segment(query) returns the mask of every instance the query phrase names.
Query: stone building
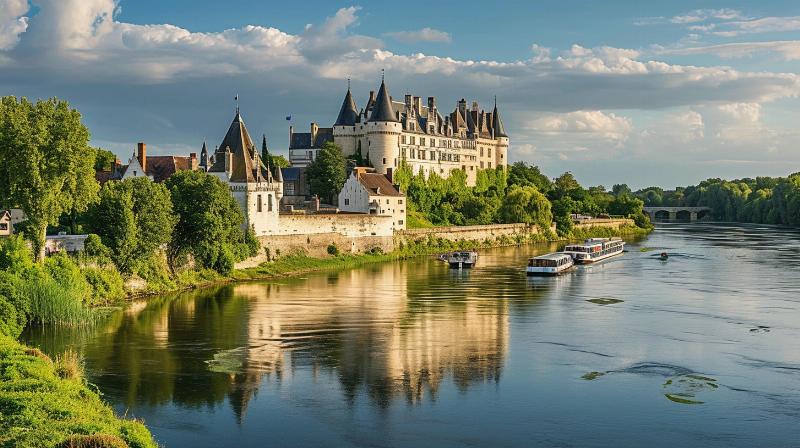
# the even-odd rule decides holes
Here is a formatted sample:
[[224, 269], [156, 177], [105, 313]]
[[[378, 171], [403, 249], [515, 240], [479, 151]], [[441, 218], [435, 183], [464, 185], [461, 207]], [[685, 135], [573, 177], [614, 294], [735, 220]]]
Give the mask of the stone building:
[[13, 234], [13, 228], [11, 220], [11, 215], [9, 211], [5, 210], [0, 210], [0, 237], [4, 237]]
[[229, 185], [230, 190], [245, 214], [245, 226], [252, 229], [258, 237], [278, 233], [279, 229], [278, 223], [280, 203], [283, 192], [281, 168], [277, 167], [272, 171], [262, 160], [249, 134], [237, 107], [236, 114], [222, 142], [218, 147], [211, 160], [206, 161], [211, 164], [207, 171]]
[[330, 129], [333, 140], [347, 156], [359, 154], [375, 168], [377, 173], [386, 174], [390, 177], [403, 161], [409, 164], [415, 174], [421, 171], [426, 175], [434, 172], [446, 178], [451, 171], [460, 169], [466, 173], [468, 185], [475, 185], [477, 170], [507, 166], [509, 141], [496, 104], [491, 112], [481, 110], [476, 101], [469, 106], [464, 98], [457, 102], [456, 108], [450, 113], [443, 112], [438, 108], [435, 97], [428, 97], [424, 105], [421, 97], [406, 94], [402, 102], [394, 101], [383, 81], [377, 93], [371, 91], [366, 105], [359, 110], [348, 87], [338, 116], [332, 128], [321, 128], [312, 123], [311, 133], [292, 134], [290, 141], [290, 161], [292, 165], [303, 166], [313, 160], [327, 137]]
[[393, 230], [403, 230], [406, 226], [406, 198], [386, 175], [373, 172], [371, 168], [357, 167], [351, 173], [338, 196], [339, 209], [344, 212], [363, 213], [379, 215], [393, 216]]

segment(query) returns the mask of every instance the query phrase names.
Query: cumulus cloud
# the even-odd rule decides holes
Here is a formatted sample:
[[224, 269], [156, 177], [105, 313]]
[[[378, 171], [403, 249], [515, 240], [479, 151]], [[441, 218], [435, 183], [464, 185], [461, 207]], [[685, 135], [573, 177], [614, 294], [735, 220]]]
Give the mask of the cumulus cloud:
[[0, 0], [0, 50], [7, 50], [12, 48], [18, 43], [18, 37], [21, 33], [25, 32], [28, 26], [28, 18], [24, 16], [28, 11], [29, 7], [27, 0]]
[[449, 33], [439, 30], [427, 27], [413, 31], [401, 31], [386, 33], [387, 36], [398, 41], [408, 43], [427, 42], [450, 43], [452, 39]]
[[[361, 107], [368, 91], [378, 84], [380, 69], [385, 68], [390, 90], [396, 97], [406, 92], [437, 97], [443, 110], [462, 96], [488, 103], [496, 93], [505, 122], [520, 157], [580, 160], [607, 157], [637, 146], [646, 131], [638, 131], [631, 116], [637, 111], [681, 110], [664, 116], [665, 128], [652, 127], [650, 135], [663, 134], [671, 125], [684, 130], [671, 141], [694, 142], [728, 134], [720, 123], [730, 119], [720, 105], [759, 104], [797, 95], [800, 91], [800, 77], [795, 73], [749, 72], [728, 67], [679, 65], [652, 59], [636, 49], [601, 46], [590, 48], [576, 44], [562, 51], [532, 44], [529, 53], [516, 60], [470, 60], [416, 53], [398, 54], [384, 49], [380, 39], [355, 33], [359, 19], [359, 7], [341, 8], [321, 23], [309, 24], [300, 33], [290, 33], [261, 23], [224, 30], [197, 32], [169, 24], [138, 25], [118, 20], [118, 3], [113, 0], [35, 0], [36, 14], [29, 14], [25, 0], [0, 0], [0, 89], [34, 97], [61, 96], [73, 101], [84, 113], [97, 141], [115, 142], [115, 148], [141, 139], [154, 141], [153, 149], [199, 146], [204, 135], [212, 140], [228, 127], [232, 96], [238, 92], [252, 133], [266, 132], [276, 148], [285, 145], [285, 115], [292, 115], [301, 122], [316, 121], [324, 125], [334, 120], [348, 77], [352, 78], [357, 102]], [[705, 15], [742, 21], [725, 12]], [[686, 24], [704, 24], [684, 18]]]

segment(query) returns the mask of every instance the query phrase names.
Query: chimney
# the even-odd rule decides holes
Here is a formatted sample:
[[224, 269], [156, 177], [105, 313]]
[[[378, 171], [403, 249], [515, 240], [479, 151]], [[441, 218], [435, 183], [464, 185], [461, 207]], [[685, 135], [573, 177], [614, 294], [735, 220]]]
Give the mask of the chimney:
[[387, 177], [391, 184], [392, 181], [393, 183], [393, 168], [388, 168], [387, 167], [385, 176]]
[[472, 104], [472, 111], [477, 112], [479, 110], [478, 103], [477, 101], [473, 101]]
[[427, 102], [428, 106], [429, 109], [434, 110], [436, 106], [435, 103], [435, 97], [431, 97], [433, 96], [427, 98]]
[[190, 153], [190, 169], [193, 170], [197, 170], [199, 166], [198, 158], [196, 153]]
[[137, 158], [142, 169], [145, 174], [147, 171], [146, 162], [147, 164], [146, 157], [146, 144], [143, 142], [139, 142], [137, 146]]
[[414, 106], [417, 112], [420, 113], [421, 113], [422, 109], [421, 97], [414, 97], [413, 100]]
[[373, 90], [374, 91], [370, 91], [369, 96], [369, 102], [371, 102], [375, 101], [375, 91]]
[[310, 125], [311, 137], [311, 144], [313, 148], [315, 146], [316, 138], [318, 130], [318, 125], [314, 122], [313, 121]]
[[412, 105], [413, 99], [412, 95], [408, 94], [406, 94], [405, 97], [405, 105], [407, 109], [411, 109]]

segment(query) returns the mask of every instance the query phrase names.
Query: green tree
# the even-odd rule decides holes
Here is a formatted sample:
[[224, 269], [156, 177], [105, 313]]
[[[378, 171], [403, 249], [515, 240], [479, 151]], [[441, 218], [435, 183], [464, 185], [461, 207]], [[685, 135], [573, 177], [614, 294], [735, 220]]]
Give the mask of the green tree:
[[316, 159], [307, 166], [306, 171], [306, 175], [309, 180], [310, 192], [331, 203], [342, 188], [346, 180], [346, 161], [344, 156], [340, 147], [331, 142], [326, 142], [318, 152]]
[[121, 271], [128, 273], [135, 272], [140, 263], [150, 260], [159, 249], [167, 245], [171, 240], [177, 218], [174, 214], [170, 194], [165, 185], [156, 183], [145, 177], [137, 177], [119, 181], [108, 182], [101, 191], [99, 203], [93, 208], [90, 224], [94, 233], [99, 235], [104, 245], [111, 249], [113, 259]]
[[43, 258], [47, 225], [56, 225], [60, 217], [67, 212], [84, 212], [96, 198], [99, 187], [94, 178], [95, 151], [88, 146], [89, 132], [81, 122], [81, 117], [78, 111], [69, 107], [68, 103], [54, 98], [31, 103], [25, 97], [19, 100], [8, 95], [0, 100], [0, 189], [0, 204], [19, 206], [27, 217], [28, 237], [31, 241], [38, 261]]
[[534, 187], [530, 186], [526, 187], [518, 187], [516, 186], [511, 188], [505, 197], [498, 211], [498, 214], [501, 220], [506, 223], [516, 223], [518, 222], [538, 225], [542, 230], [549, 229], [553, 219], [551, 208], [551, 204], [547, 198]]
[[615, 196], [619, 196], [625, 194], [630, 194], [633, 192], [627, 184], [614, 184], [612, 188], [612, 194]]
[[94, 167], [95, 171], [108, 171], [112, 169], [116, 161], [116, 156], [113, 152], [99, 148], [94, 148], [96, 154]]
[[529, 165], [522, 161], [513, 163], [508, 169], [508, 185], [529, 186], [534, 186], [540, 191], [544, 193], [549, 192], [552, 187], [552, 182], [543, 174], [541, 172], [538, 166]]
[[563, 174], [554, 180], [553, 185], [553, 196], [555, 199], [559, 199], [578, 189], [582, 189], [582, 188], [571, 172], [568, 171]]
[[232, 271], [234, 263], [244, 258], [252, 253], [252, 243], [247, 240], [254, 238], [252, 233], [242, 231], [244, 216], [237, 202], [231, 194], [227, 185], [217, 178], [200, 171], [181, 171], [168, 178], [165, 184], [171, 193], [174, 211], [179, 216], [169, 247], [169, 259], [173, 267], [188, 256], [192, 256], [199, 266], [227, 274]]

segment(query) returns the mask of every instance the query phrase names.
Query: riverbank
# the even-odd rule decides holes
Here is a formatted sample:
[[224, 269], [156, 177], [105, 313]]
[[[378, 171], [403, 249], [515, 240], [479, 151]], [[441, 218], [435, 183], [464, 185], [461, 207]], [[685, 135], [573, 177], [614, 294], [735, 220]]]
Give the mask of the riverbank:
[[90, 388], [83, 377], [79, 360], [74, 353], [52, 360], [37, 349], [27, 347], [7, 336], [0, 336], [0, 420], [0, 445], [19, 447], [123, 447], [140, 448], [157, 447], [149, 432], [141, 422], [117, 417], [109, 406], [103, 402], [98, 392]]

